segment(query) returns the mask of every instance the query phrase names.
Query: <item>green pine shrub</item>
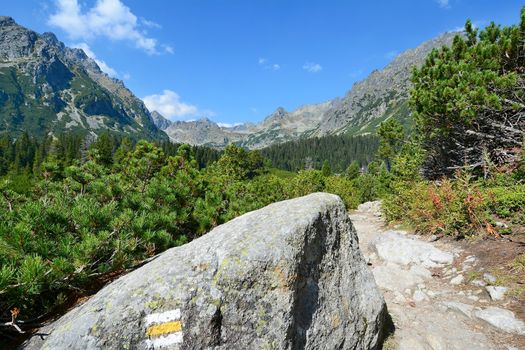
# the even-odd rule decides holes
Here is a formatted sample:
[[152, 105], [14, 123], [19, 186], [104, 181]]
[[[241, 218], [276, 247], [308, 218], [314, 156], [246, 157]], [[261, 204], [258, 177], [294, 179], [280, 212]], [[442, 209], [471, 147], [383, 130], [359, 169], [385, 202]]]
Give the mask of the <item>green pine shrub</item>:
[[525, 224], [525, 217], [523, 213], [525, 206], [525, 184], [515, 184], [517, 185], [502, 187], [494, 187], [490, 188], [492, 196], [492, 202], [490, 206], [491, 211], [499, 217], [502, 218], [512, 219], [517, 223]]
[[331, 176], [325, 179], [325, 186], [324, 191], [330, 193], [338, 195], [343, 201], [348, 209], [355, 209], [361, 202], [359, 192], [355, 187], [354, 182], [343, 176]]

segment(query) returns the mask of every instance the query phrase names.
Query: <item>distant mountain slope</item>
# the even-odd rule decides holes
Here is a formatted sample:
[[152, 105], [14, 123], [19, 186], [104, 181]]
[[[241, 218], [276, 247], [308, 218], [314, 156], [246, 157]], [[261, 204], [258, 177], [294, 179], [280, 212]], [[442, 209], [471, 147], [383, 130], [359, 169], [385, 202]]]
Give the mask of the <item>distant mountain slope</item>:
[[303, 106], [291, 112], [286, 111], [281, 106], [272, 114], [263, 120], [260, 124], [256, 124], [247, 130], [250, 132], [239, 142], [242, 146], [250, 148], [262, 148], [273, 144], [296, 140], [321, 122], [325, 116], [326, 111], [332, 108], [332, 102], [326, 102], [321, 104], [307, 105]]
[[245, 124], [231, 128], [221, 127], [209, 120], [198, 122], [180, 122], [165, 130], [172, 140], [179, 142], [188, 142], [199, 145], [205, 145], [222, 148], [232, 141], [249, 148], [256, 149], [297, 139], [340, 134], [359, 135], [373, 133], [381, 122], [391, 117], [395, 117], [406, 123], [410, 113], [408, 103], [412, 67], [421, 65], [432, 49], [451, 44], [456, 33], [445, 33], [420, 45], [414, 49], [410, 49], [402, 53], [383, 69], [374, 71], [365, 79], [354, 84], [351, 90], [343, 97], [319, 104], [305, 105], [291, 112], [287, 112], [281, 107], [258, 124]]
[[356, 83], [348, 93], [334, 104], [334, 108], [326, 113], [327, 118], [323, 119], [319, 125], [310, 135], [339, 134], [345, 132], [353, 134], [360, 134], [374, 131], [381, 122], [392, 116], [402, 119], [408, 117], [409, 111], [407, 102], [409, 97], [411, 71], [413, 67], [423, 64], [425, 59], [432, 49], [451, 44], [456, 33], [445, 33], [422, 44], [416, 48], [407, 50], [399, 55], [383, 69], [374, 71], [365, 79]]
[[174, 121], [169, 127], [164, 130], [173, 142], [180, 143], [187, 143], [193, 145], [199, 145], [208, 146], [216, 148], [222, 148], [230, 143], [239, 141], [242, 139], [243, 135], [228, 128], [222, 128], [217, 124], [206, 118], [195, 121]]
[[82, 50], [68, 48], [51, 33], [38, 34], [19, 25], [11, 18], [0, 16], [0, 131], [7, 131], [15, 135], [26, 131], [37, 136], [48, 134], [55, 135], [66, 132], [73, 132], [97, 134], [105, 130], [128, 135], [134, 138], [157, 139], [167, 139], [166, 135], [154, 125], [153, 119], [141, 100], [136, 97], [119, 80], [113, 79], [104, 74], [94, 61], [86, 56]]
[[169, 127], [172, 123], [171, 121], [167, 119], [157, 111], [152, 111], [151, 114], [151, 116], [156, 127], [162, 130], [163, 130]]
[[249, 123], [231, 127], [222, 127], [206, 118], [195, 121], [186, 122], [182, 121], [173, 122], [168, 128], [164, 129], [172, 141], [180, 143], [189, 143], [195, 145], [204, 145], [217, 148], [222, 148], [233, 142], [248, 148], [257, 149], [265, 147], [276, 143], [280, 143], [297, 139], [317, 125], [322, 120], [325, 111], [329, 110], [331, 106], [331, 102], [312, 105], [306, 105], [288, 113], [284, 108], [280, 107], [273, 113], [267, 117], [259, 124], [253, 124]]

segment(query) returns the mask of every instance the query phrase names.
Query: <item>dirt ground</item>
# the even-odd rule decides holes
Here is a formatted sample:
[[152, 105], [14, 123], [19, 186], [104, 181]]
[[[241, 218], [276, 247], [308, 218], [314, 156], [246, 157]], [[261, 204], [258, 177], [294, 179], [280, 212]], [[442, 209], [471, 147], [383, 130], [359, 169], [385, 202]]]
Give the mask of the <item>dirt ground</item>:
[[[512, 311], [521, 319], [525, 319], [525, 265], [521, 268], [513, 266], [513, 262], [521, 255], [525, 254], [525, 234], [520, 234], [516, 235], [510, 235], [497, 238], [490, 236], [475, 239], [456, 241], [453, 243], [458, 245], [463, 251], [461, 258], [472, 255], [477, 257], [478, 263], [468, 277], [472, 280], [480, 276], [484, 272], [488, 272], [494, 275], [497, 279], [496, 285], [502, 285], [509, 288], [506, 307]], [[460, 264], [462, 259], [458, 259], [456, 264]]]

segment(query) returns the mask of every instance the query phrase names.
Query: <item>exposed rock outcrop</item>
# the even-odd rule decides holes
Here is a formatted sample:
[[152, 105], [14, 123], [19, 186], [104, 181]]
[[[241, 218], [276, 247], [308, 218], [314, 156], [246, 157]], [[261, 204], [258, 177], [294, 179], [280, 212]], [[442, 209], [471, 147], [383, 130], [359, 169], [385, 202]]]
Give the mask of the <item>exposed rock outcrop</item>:
[[173, 142], [180, 143], [185, 143], [193, 145], [200, 145], [218, 148], [225, 148], [229, 143], [240, 141], [240, 135], [221, 127], [207, 118], [203, 118], [193, 121], [174, 121], [169, 127], [164, 130]]
[[171, 121], [167, 119], [157, 111], [152, 111], [151, 114], [152, 119], [156, 127], [162, 130], [164, 130], [168, 128], [172, 123]]
[[41, 331], [50, 335], [43, 341], [35, 337], [25, 344], [26, 349], [147, 349], [157, 348], [186, 349], [375, 349], [379, 347], [387, 317], [384, 301], [358, 247], [358, 239], [341, 200], [335, 195], [317, 193], [304, 197], [274, 204], [242, 216], [218, 227], [206, 235], [184, 246], [168, 250], [150, 263], [110, 284], [93, 297]]

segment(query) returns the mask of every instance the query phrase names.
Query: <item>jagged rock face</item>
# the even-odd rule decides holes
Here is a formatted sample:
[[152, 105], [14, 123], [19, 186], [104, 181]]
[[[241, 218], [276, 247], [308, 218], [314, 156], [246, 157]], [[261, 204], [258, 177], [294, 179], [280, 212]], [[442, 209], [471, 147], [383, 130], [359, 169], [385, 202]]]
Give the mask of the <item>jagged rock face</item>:
[[288, 141], [295, 140], [299, 138], [321, 122], [324, 117], [326, 112], [332, 107], [331, 101], [319, 104], [302, 106], [291, 112], [287, 112], [284, 108], [280, 107], [272, 114], [263, 120], [263, 122], [252, 127], [248, 136], [244, 138], [240, 143], [243, 147], [257, 149], [266, 147], [276, 143], [282, 143]]
[[110, 284], [92, 298], [40, 332], [51, 334], [43, 341], [35, 336], [24, 345], [26, 349], [171, 349], [376, 349], [380, 346], [387, 315], [383, 298], [379, 291], [358, 247], [357, 236], [341, 200], [335, 195], [317, 193], [304, 197], [274, 204], [242, 216], [218, 227], [206, 235], [184, 246], [168, 250], [150, 263]]
[[157, 111], [152, 111], [151, 114], [151, 116], [156, 127], [160, 129], [160, 130], [164, 130], [168, 128], [172, 123], [171, 121], [167, 119]]
[[151, 115], [142, 102], [131, 93], [120, 81], [109, 77], [101, 71], [95, 62], [86, 56], [82, 50], [68, 48], [51, 33], [38, 34], [19, 25], [10, 17], [0, 17], [0, 130], [8, 131], [16, 135], [25, 129], [32, 134], [42, 136], [48, 134], [55, 135], [66, 132], [75, 132], [97, 134], [105, 130], [125, 134], [135, 138], [158, 139], [167, 139], [166, 135], [154, 125]]
[[218, 125], [207, 118], [203, 118], [195, 121], [174, 121], [169, 127], [164, 130], [173, 142], [180, 143], [185, 143], [193, 145], [201, 145], [218, 148], [223, 148], [230, 143], [236, 142], [241, 139], [241, 134], [230, 130], [226, 128], [222, 128]]

